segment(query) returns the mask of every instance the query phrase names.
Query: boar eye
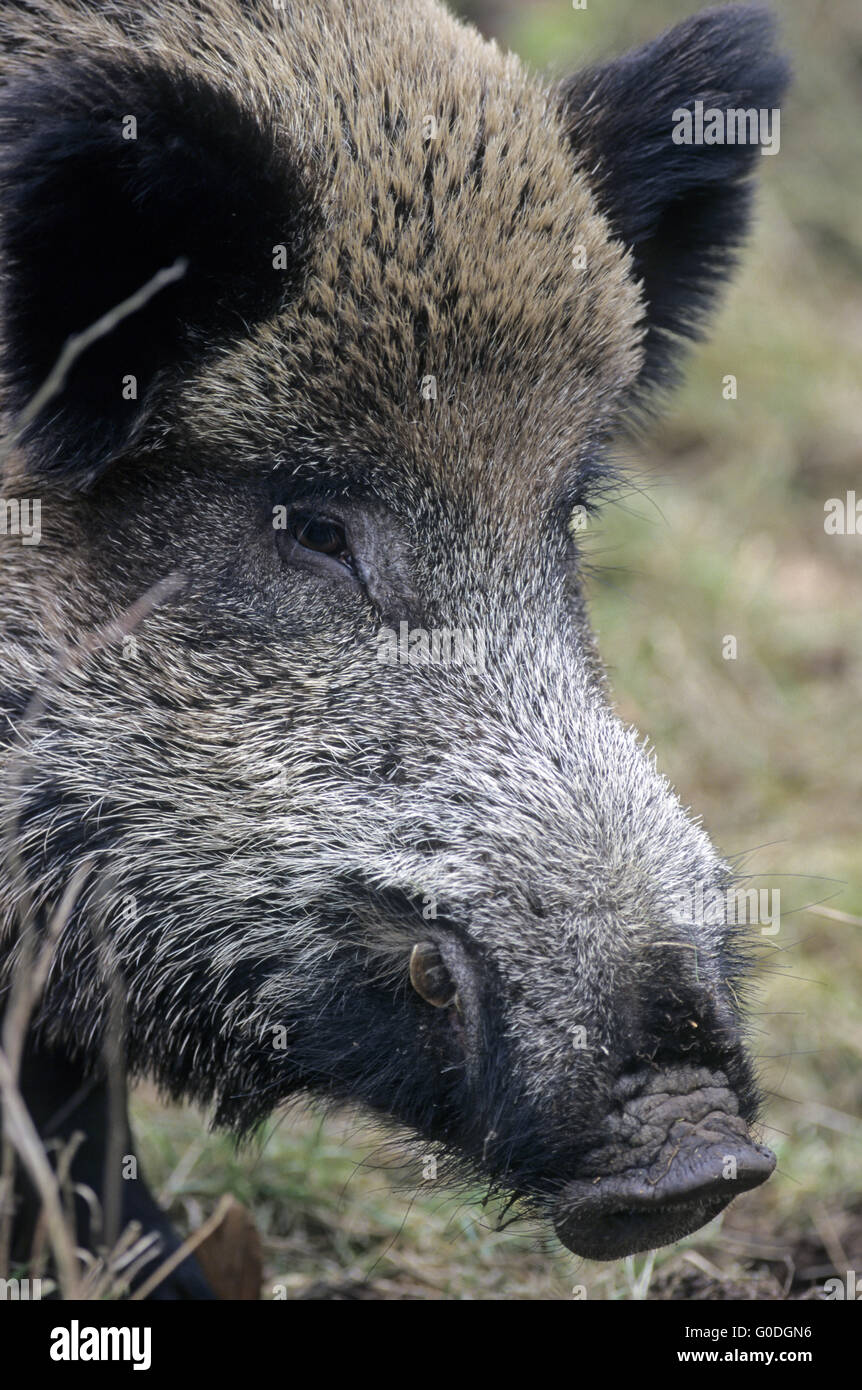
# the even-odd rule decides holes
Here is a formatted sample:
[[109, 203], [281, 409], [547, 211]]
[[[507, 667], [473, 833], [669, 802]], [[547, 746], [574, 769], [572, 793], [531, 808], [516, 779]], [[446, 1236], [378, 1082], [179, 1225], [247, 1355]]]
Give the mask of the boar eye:
[[326, 555], [336, 560], [350, 570], [355, 572], [355, 564], [344, 528], [339, 524], [323, 517], [311, 514], [300, 514], [293, 521], [293, 535], [298, 545], [307, 550]]

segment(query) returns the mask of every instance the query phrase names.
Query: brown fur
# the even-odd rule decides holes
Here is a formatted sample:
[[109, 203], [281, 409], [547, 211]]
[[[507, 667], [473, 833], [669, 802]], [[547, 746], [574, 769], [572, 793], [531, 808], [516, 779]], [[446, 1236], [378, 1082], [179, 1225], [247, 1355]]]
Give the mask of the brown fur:
[[[519, 60], [465, 28], [431, 0], [402, 5], [341, 0], [325, 5], [238, 5], [229, 0], [93, 7], [84, 0], [41, 0], [5, 23], [8, 75], [63, 51], [151, 57], [171, 68], [179, 61], [234, 92], [264, 119], [277, 122], [291, 151], [299, 150], [323, 198], [326, 234], [317, 245], [303, 297], [237, 343], [185, 385], [176, 411], [193, 439], [250, 467], [283, 456], [293, 434], [314, 437], [316, 449], [337, 457], [354, 448], [382, 472], [410, 479], [425, 470], [471, 490], [479, 480], [490, 504], [502, 515], [501, 490], [511, 491], [515, 508], [529, 508], [532, 490], [550, 491], [561, 469], [571, 470], [608, 421], [638, 367], [642, 309], [624, 248], [613, 240], [561, 136], [563, 125], [551, 88], [528, 76]], [[420, 399], [420, 380], [430, 374], [438, 381], [436, 406]], [[572, 254], [579, 244], [586, 250], [586, 270], [572, 274]], [[423, 123], [430, 114], [438, 121], [439, 135], [427, 142]]]

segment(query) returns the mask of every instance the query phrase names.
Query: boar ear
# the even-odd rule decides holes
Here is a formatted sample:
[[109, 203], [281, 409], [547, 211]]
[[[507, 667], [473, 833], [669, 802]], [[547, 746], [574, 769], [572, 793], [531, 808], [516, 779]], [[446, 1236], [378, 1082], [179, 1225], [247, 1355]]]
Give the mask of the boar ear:
[[0, 93], [0, 189], [3, 211], [0, 251], [4, 263], [2, 361], [12, 411], [18, 413], [45, 380], [70, 335], [80, 333], [179, 258], [187, 259], [187, 273], [89, 347], [73, 366], [62, 393], [45, 406], [23, 438], [32, 469], [87, 482], [140, 437], [178, 378], [219, 342], [273, 311], [298, 278], [309, 235], [312, 210], [300, 172], [270, 129], [233, 95], [185, 72], [122, 62], [115, 67], [78, 60], [59, 72], [36, 71]]
[[[695, 102], [703, 102], [703, 109], [754, 109], [765, 116], [767, 138], [776, 134], [773, 116], [788, 80], [787, 64], [774, 50], [774, 25], [768, 10], [735, 6], [702, 12], [621, 59], [576, 74], [561, 89], [564, 122], [577, 160], [614, 232], [633, 252], [635, 275], [642, 281], [646, 312], [645, 360], [638, 387], [672, 381], [682, 338], [697, 339], [720, 285], [733, 267], [736, 250], [747, 232], [751, 199], [750, 177], [761, 161], [760, 144], [676, 143], [694, 130]], [[692, 129], [686, 132], [683, 112], [692, 113]]]

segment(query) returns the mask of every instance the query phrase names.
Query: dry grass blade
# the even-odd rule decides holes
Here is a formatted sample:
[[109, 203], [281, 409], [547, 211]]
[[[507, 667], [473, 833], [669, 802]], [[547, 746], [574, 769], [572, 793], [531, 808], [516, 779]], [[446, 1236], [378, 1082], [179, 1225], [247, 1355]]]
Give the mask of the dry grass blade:
[[132, 1299], [136, 1301], [143, 1300], [213, 1233], [225, 1218], [233, 1203], [233, 1197], [229, 1194], [224, 1194], [212, 1215], [191, 1235], [181, 1245], [132, 1295]]
[[51, 371], [41, 386], [14, 421], [0, 452], [0, 468], [17, 444], [28, 427], [38, 416], [47, 404], [63, 390], [68, 374], [74, 364], [92, 344], [112, 331], [123, 320], [141, 309], [159, 292], [185, 275], [189, 263], [183, 258], [178, 258], [171, 266], [160, 269], [138, 290], [107, 312], [84, 330], [68, 339]]

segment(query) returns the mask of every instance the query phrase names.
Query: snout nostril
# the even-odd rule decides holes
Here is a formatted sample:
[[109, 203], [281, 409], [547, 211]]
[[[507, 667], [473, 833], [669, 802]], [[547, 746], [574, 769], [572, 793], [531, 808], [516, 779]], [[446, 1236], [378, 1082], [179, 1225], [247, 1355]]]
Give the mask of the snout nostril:
[[676, 1004], [674, 1010], [667, 1006], [652, 1009], [648, 1016], [636, 1017], [629, 1022], [623, 1059], [615, 1065], [615, 1076], [622, 1080], [647, 1071], [667, 1071], [684, 1066], [689, 1068], [702, 1067], [718, 1071], [730, 1068], [740, 1051], [741, 1039], [740, 1026], [730, 1008], [719, 1001], [695, 999]]

